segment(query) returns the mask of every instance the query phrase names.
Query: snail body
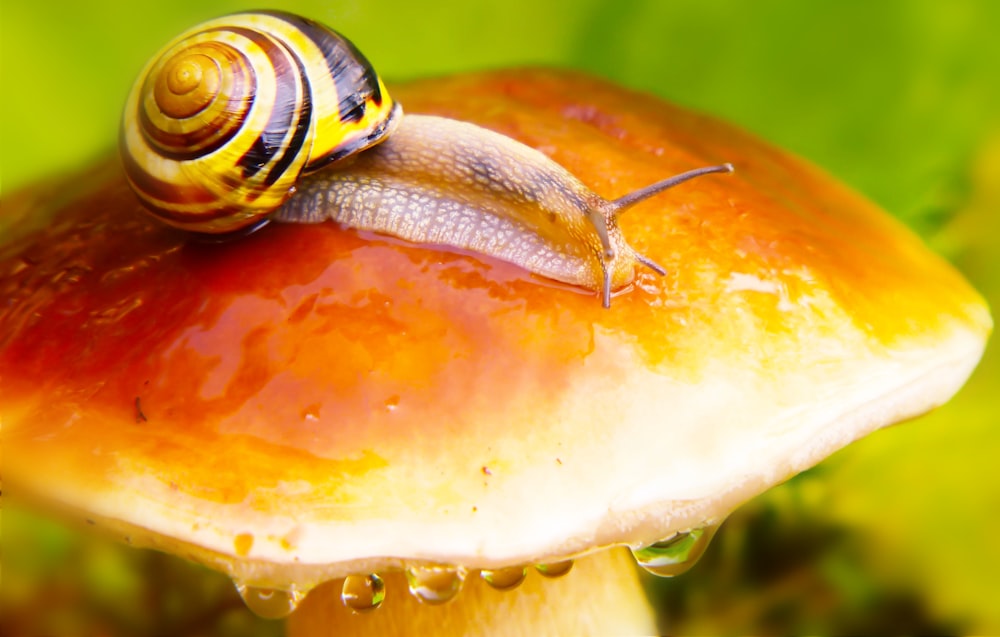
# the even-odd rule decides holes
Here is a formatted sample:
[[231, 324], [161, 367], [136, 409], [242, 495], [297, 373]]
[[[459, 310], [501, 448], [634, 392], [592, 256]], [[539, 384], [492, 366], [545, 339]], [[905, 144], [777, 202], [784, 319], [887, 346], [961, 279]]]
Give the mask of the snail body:
[[[731, 164], [691, 170], [611, 201], [601, 197], [544, 154], [510, 138], [464, 121], [408, 114], [405, 118], [366, 59], [349, 41], [323, 25], [283, 12], [254, 12], [228, 16], [199, 25], [171, 42], [144, 70], [127, 101], [120, 144], [126, 175], [143, 204], [160, 220], [185, 230], [213, 234], [257, 227], [269, 220], [306, 223], [333, 220], [348, 226], [392, 235], [414, 242], [453, 246], [509, 261], [539, 275], [600, 292], [604, 307], [610, 306], [611, 290], [631, 283], [640, 264], [662, 274], [666, 271], [630, 247], [617, 227], [617, 215], [626, 208], [683, 181], [707, 173], [732, 171]], [[299, 183], [299, 176], [317, 173]]]
[[[587, 211], [595, 201], [595, 195], [572, 175], [540, 153], [505, 136], [468, 123], [435, 116], [407, 115], [393, 134], [376, 152], [361, 153], [347, 171], [326, 171], [301, 184], [295, 197], [273, 215], [276, 220], [295, 222], [320, 222], [329, 219], [353, 228], [384, 233], [414, 242], [454, 246], [510, 261], [543, 276], [590, 288], [599, 286], [587, 261], [605, 251], [591, 218], [565, 211]], [[601, 222], [613, 250], [621, 254], [621, 233]]]
[[333, 220], [353, 228], [384, 233], [414, 242], [454, 246], [511, 262], [541, 276], [602, 292], [604, 305], [609, 304], [610, 290], [632, 282], [636, 265], [644, 265], [662, 274], [664, 270], [630, 247], [617, 226], [617, 212], [660, 191], [703, 172], [729, 171], [728, 165], [683, 174], [671, 182], [654, 183], [655, 190], [628, 201], [609, 201], [596, 194], [564, 168], [540, 152], [503, 135], [469, 123], [441, 117], [408, 114], [390, 138], [356, 158], [348, 169], [324, 171], [301, 183], [295, 196], [271, 217], [279, 221], [312, 223]]

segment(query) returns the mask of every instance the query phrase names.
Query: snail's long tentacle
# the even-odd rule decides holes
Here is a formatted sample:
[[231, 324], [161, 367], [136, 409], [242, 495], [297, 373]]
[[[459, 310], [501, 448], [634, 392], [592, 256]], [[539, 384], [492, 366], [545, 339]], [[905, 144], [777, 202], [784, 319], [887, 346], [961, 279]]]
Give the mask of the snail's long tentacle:
[[702, 175], [713, 173], [731, 173], [735, 169], [731, 163], [726, 163], [720, 165], [704, 167], [687, 171], [639, 189], [617, 199], [609, 201], [609, 209], [612, 213], [619, 214], [638, 203], [643, 201], [672, 187]]

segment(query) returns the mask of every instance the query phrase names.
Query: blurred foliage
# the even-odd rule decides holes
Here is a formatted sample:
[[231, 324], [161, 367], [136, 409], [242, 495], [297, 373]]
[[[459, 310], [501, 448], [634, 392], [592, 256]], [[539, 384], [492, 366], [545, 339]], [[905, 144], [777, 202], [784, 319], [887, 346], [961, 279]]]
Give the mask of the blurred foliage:
[[[398, 0], [300, 0], [272, 4], [320, 19], [349, 35], [390, 81], [474, 69], [542, 63], [586, 70], [686, 105], [720, 115], [814, 161], [885, 206], [961, 267], [996, 309], [1000, 304], [1000, 67], [1000, 2], [976, 1], [884, 0], [876, 3], [834, 0], [678, 1], [574, 0], [420, 4]], [[764, 494], [733, 515], [699, 566], [679, 579], [651, 583], [667, 631], [693, 633], [1000, 632], [1000, 542], [1000, 484], [994, 464], [1000, 449], [1000, 356], [994, 343], [968, 386], [948, 406], [925, 418], [875, 434], [842, 451], [816, 469]], [[255, 0], [177, 0], [125, 4], [103, 0], [80, 3], [49, 0], [3, 4], [0, 132], [5, 142], [1, 163], [7, 192], [39, 176], [67, 170], [113, 148], [123, 98], [143, 61], [174, 34], [202, 19], [262, 4]], [[116, 545], [5, 509], [3, 523], [3, 634], [212, 635], [274, 635], [281, 623], [253, 619], [224, 578], [166, 556]]]
[[250, 613], [227, 577], [158, 551], [131, 549], [93, 532], [84, 533], [16, 507], [5, 506], [4, 517], [3, 589], [0, 598], [0, 634], [21, 637], [47, 636], [250, 637], [277, 637], [284, 633], [281, 622], [261, 620]]
[[815, 514], [830, 500], [831, 490], [837, 488], [825, 470], [812, 470], [746, 505], [732, 515], [698, 565], [681, 577], [666, 579], [646, 577], [647, 588], [660, 611], [660, 634], [828, 634], [839, 635], [922, 634], [936, 635], [961, 634], [966, 626], [959, 618], [931, 613], [920, 587], [887, 571], [871, 569], [879, 547], [856, 529]]

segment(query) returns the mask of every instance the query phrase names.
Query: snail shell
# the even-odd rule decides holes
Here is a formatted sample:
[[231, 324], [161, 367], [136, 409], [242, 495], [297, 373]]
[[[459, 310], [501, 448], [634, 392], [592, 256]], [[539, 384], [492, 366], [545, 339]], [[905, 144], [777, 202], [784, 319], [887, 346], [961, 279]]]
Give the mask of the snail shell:
[[[289, 222], [318, 222], [331, 219], [352, 227], [385, 233], [416, 242], [455, 246], [515, 263], [536, 274], [601, 292], [603, 305], [610, 306], [611, 290], [631, 283], [640, 264], [663, 274], [665, 270], [627, 245], [617, 226], [617, 215], [629, 206], [700, 174], [732, 171], [730, 164], [697, 169], [672, 177], [615, 200], [605, 200], [548, 157], [512, 139], [468, 123], [437, 117], [408, 115], [405, 120], [367, 59], [347, 40], [326, 26], [282, 11], [235, 14], [201, 24], [176, 38], [146, 66], [126, 102], [120, 145], [126, 175], [144, 205], [159, 219], [178, 228], [212, 234], [251, 229], [272, 218]], [[298, 184], [299, 175], [314, 173], [351, 155], [352, 159]]]
[[120, 141], [121, 154], [128, 179], [145, 206], [165, 223], [198, 232], [222, 233], [257, 224], [292, 195], [299, 174], [310, 173], [381, 141], [393, 129], [401, 114], [368, 61], [349, 41], [327, 27], [298, 16], [280, 12], [256, 12], [231, 15], [200, 24], [169, 43], [144, 69], [127, 99]]

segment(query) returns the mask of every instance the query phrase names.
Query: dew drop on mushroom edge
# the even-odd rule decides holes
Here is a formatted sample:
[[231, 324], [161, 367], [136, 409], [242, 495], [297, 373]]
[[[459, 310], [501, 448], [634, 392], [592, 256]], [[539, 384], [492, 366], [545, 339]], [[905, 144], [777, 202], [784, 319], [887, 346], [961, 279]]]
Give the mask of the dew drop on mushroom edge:
[[660, 541], [640, 547], [632, 547], [632, 553], [639, 566], [649, 573], [661, 577], [671, 577], [684, 573], [694, 565], [704, 552], [716, 531], [719, 525], [708, 525], [687, 531], [677, 533]]
[[442, 604], [454, 598], [460, 591], [466, 575], [466, 571], [463, 567], [445, 566], [411, 566], [406, 568], [405, 572], [410, 594], [414, 596], [418, 601], [429, 604]]
[[527, 576], [527, 568], [523, 566], [495, 569], [485, 569], [480, 571], [480, 577], [491, 587], [497, 590], [505, 591], [514, 589], [521, 585]]
[[385, 599], [385, 585], [382, 579], [375, 573], [364, 575], [350, 575], [344, 579], [341, 595], [341, 600], [346, 607], [356, 613], [370, 611], [378, 608]]
[[306, 593], [297, 589], [285, 590], [249, 586], [241, 582], [234, 581], [234, 585], [248, 608], [255, 614], [266, 619], [282, 619], [292, 614], [305, 597]]

